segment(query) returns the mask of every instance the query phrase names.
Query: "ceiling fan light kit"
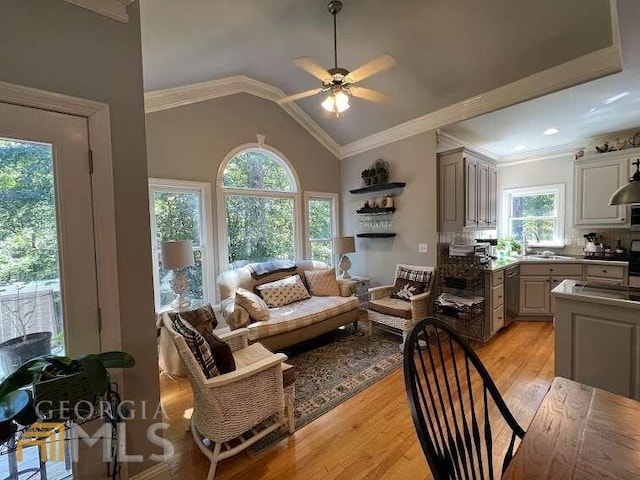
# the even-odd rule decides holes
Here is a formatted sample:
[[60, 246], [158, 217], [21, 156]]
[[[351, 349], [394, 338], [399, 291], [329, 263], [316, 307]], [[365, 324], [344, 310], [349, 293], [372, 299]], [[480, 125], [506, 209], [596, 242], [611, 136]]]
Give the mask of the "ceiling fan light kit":
[[330, 0], [327, 6], [329, 12], [333, 17], [334, 47], [334, 68], [327, 70], [308, 57], [295, 58], [296, 65], [321, 81], [321, 88], [309, 90], [284, 97], [278, 100], [279, 105], [325, 92], [330, 93], [321, 103], [322, 108], [332, 114], [335, 118], [339, 118], [341, 113], [348, 109], [351, 96], [374, 102], [383, 103], [389, 101], [389, 95], [370, 89], [357, 86], [355, 84], [394, 65], [396, 60], [389, 55], [383, 55], [370, 61], [351, 72], [346, 69], [338, 67], [337, 54], [337, 22], [336, 15], [342, 10], [342, 2], [338, 0]]

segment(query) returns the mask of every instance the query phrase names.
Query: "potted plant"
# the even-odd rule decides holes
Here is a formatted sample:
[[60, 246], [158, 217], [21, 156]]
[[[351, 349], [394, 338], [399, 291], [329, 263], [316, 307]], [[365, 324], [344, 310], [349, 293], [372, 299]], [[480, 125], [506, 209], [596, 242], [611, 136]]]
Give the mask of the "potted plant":
[[370, 184], [375, 184], [379, 183], [377, 181], [376, 171], [374, 167], [372, 167], [368, 169], [370, 180], [371, 178]]
[[512, 236], [509, 236], [499, 239], [497, 245], [499, 250], [505, 252], [505, 256], [510, 256], [510, 252], [519, 252], [521, 247], [520, 243]]
[[383, 184], [388, 182], [389, 176], [388, 163], [381, 159], [377, 159], [374, 165], [377, 183]]
[[363, 182], [364, 185], [367, 186], [371, 184], [371, 178], [369, 175], [369, 169], [366, 169], [361, 172], [361, 175]]
[[[0, 343], [0, 355], [4, 356], [11, 371], [30, 359], [51, 353], [51, 332], [28, 332], [34, 319], [38, 301], [38, 282], [36, 281], [33, 293], [25, 294], [25, 290], [28, 284], [24, 282], [15, 282], [12, 286], [15, 293], [10, 299], [0, 296], [0, 307], [3, 313], [7, 313], [20, 336]], [[7, 287], [0, 289], [0, 293], [7, 291]]]
[[101, 398], [108, 391], [110, 377], [107, 368], [129, 368], [135, 365], [135, 360], [129, 354], [122, 352], [106, 352], [87, 355], [74, 359], [62, 356], [48, 355], [31, 359], [20, 366], [0, 384], [0, 443], [5, 442], [17, 431], [19, 425], [26, 427], [37, 421], [46, 420], [73, 421], [75, 418], [64, 418], [70, 414], [88, 415], [93, 405], [97, 405]]

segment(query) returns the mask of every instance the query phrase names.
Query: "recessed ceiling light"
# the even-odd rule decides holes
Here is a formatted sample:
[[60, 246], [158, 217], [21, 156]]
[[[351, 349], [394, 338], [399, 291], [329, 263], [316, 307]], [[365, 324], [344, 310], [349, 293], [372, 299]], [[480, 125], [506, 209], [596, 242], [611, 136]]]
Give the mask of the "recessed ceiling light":
[[629, 93], [627, 90], [627, 92], [623, 92], [619, 94], [615, 95], [604, 100], [603, 104], [610, 104], [623, 98], [630, 94]]
[[545, 135], [554, 135], [558, 133], [559, 133], [559, 129], [555, 128], [556, 127], [552, 127], [547, 129], [542, 133]]
[[515, 152], [516, 151], [521, 151], [526, 150], [526, 146], [523, 144], [519, 144], [514, 147]]

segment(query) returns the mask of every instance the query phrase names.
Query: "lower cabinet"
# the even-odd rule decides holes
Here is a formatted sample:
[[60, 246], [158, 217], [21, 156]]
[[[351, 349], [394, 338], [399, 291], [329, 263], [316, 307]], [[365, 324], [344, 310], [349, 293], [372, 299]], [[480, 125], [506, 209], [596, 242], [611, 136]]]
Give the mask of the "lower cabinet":
[[519, 311], [519, 315], [542, 315], [550, 313], [550, 278], [547, 276], [524, 276], [520, 275], [519, 300], [520, 300]]
[[564, 279], [582, 280], [582, 265], [579, 263], [566, 263], [544, 262], [545, 263], [520, 264], [520, 271], [519, 294], [519, 315], [551, 315], [555, 313], [555, 305], [551, 300], [551, 290], [561, 283]]
[[505, 309], [504, 300], [505, 296], [504, 273], [504, 269], [496, 272], [487, 272], [485, 279], [485, 300], [486, 304], [485, 313], [485, 319], [486, 331], [485, 336], [492, 336], [500, 329], [504, 327], [505, 319]]

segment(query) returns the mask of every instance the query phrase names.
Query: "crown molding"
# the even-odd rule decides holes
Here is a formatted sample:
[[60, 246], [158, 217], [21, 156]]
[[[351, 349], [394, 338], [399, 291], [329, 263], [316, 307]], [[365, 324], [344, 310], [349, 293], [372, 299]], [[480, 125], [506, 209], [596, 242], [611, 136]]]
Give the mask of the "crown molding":
[[101, 15], [106, 16], [124, 23], [128, 23], [129, 16], [126, 10], [128, 5], [130, 5], [135, 0], [64, 0], [67, 2], [83, 8], [91, 10]]
[[346, 158], [414, 135], [455, 123], [551, 93], [621, 71], [622, 65], [619, 48], [615, 45], [598, 50], [495, 89], [374, 134], [341, 147], [342, 157]]
[[457, 148], [464, 147], [492, 160], [497, 161], [501, 158], [493, 152], [471, 142], [470, 142], [441, 130], [438, 130], [438, 151], [439, 153], [443, 151]]
[[[189, 85], [160, 90], [152, 91], [145, 93], [145, 112], [150, 113], [196, 103], [239, 93], [246, 93], [275, 102], [286, 95], [281, 89], [246, 76], [240, 75]], [[290, 102], [279, 106], [286, 112], [337, 158], [341, 158], [340, 145], [305, 112], [296, 103]]]

